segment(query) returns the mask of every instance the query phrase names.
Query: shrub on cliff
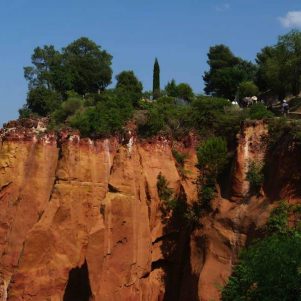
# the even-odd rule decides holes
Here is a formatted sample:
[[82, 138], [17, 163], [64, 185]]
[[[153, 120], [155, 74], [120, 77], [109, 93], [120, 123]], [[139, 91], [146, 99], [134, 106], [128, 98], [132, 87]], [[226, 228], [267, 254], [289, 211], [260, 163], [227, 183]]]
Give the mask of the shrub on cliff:
[[249, 161], [249, 166], [248, 171], [246, 177], [250, 185], [250, 192], [253, 193], [258, 193], [263, 183], [264, 179], [264, 175], [262, 169], [263, 169], [263, 165], [260, 163], [255, 161], [251, 161], [250, 163]]
[[199, 147], [197, 151], [198, 162], [198, 166], [201, 172], [201, 175], [199, 179], [199, 201], [202, 207], [208, 208], [211, 200], [213, 199], [215, 191], [216, 183], [218, 175], [222, 172], [228, 161], [227, 154], [227, 144], [224, 138], [218, 137], [212, 137], [207, 139], [204, 144]]
[[274, 116], [274, 114], [270, 111], [267, 109], [265, 105], [261, 103], [257, 103], [257, 104], [252, 105], [250, 109], [249, 115], [251, 119], [257, 120], [270, 118]]
[[70, 125], [74, 128], [78, 129], [83, 136], [89, 136], [102, 137], [107, 136], [121, 132], [127, 120], [131, 118], [133, 112], [133, 108], [131, 104], [127, 101], [119, 98], [115, 95], [110, 93], [110, 95], [103, 97], [102, 101], [97, 101], [95, 106], [87, 107], [83, 109], [76, 112], [76, 114], [69, 118]]
[[242, 120], [247, 119], [246, 111], [238, 109], [234, 106], [228, 100], [220, 98], [203, 96], [198, 96], [192, 103], [190, 117], [191, 122], [193, 127], [198, 130], [201, 135], [207, 137], [214, 135], [219, 136], [223, 136], [229, 143], [234, 144], [236, 139], [236, 135], [240, 129], [240, 125]]
[[215, 178], [217, 177], [219, 173], [221, 173], [227, 162], [227, 144], [224, 138], [218, 137], [211, 137], [204, 142], [197, 150], [198, 164], [199, 168], [205, 173]]
[[185, 162], [188, 156], [187, 154], [183, 153], [180, 152], [173, 148], [172, 150], [172, 154], [176, 161], [176, 166], [179, 173], [182, 178], [185, 178], [188, 172], [190, 171], [185, 170]]
[[144, 105], [147, 110], [145, 113], [146, 117], [145, 119], [140, 119], [137, 124], [138, 128], [138, 134], [142, 137], [149, 137], [153, 136], [157, 134], [161, 134], [174, 137], [175, 138], [180, 138], [184, 136], [189, 131], [190, 127], [190, 107], [175, 104], [174, 98], [168, 97], [162, 97], [155, 102], [150, 104]]

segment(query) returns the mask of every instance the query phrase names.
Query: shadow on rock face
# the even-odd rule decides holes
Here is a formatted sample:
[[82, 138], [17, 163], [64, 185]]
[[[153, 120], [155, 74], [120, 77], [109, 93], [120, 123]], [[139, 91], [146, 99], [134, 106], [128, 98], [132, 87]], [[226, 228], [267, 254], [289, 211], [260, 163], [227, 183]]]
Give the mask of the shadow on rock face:
[[69, 277], [67, 285], [65, 291], [63, 301], [87, 301], [91, 300], [92, 294], [90, 286], [88, 270], [87, 263], [85, 262], [80, 268], [76, 268], [72, 269], [69, 273]]

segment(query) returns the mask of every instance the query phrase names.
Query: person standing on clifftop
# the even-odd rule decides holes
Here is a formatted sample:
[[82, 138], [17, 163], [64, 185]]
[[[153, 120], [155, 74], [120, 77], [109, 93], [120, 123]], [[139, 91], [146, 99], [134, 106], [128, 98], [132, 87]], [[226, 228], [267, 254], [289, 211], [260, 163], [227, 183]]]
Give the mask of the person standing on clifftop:
[[286, 116], [287, 116], [287, 115], [289, 111], [289, 106], [286, 100], [284, 98], [282, 105], [282, 110], [281, 110], [283, 115]]

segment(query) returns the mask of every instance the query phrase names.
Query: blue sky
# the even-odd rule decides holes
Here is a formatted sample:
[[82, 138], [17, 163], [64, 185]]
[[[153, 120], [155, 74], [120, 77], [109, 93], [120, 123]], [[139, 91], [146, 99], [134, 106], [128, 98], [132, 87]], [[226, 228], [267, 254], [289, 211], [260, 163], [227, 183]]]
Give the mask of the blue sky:
[[168, 80], [175, 78], [177, 82], [188, 82], [198, 94], [203, 90], [202, 74], [207, 68], [206, 55], [210, 46], [221, 43], [228, 45], [235, 54], [249, 60], [254, 60], [256, 53], [264, 46], [274, 44], [278, 36], [287, 32], [294, 27], [301, 27], [301, 0], [147, 0], [48, 0], [0, 0], [0, 124], [18, 116], [18, 109], [25, 103], [27, 84], [23, 77], [23, 66], [30, 65], [30, 58], [34, 47], [53, 43], [58, 49], [84, 35], [92, 39], [113, 55], [113, 64], [114, 76], [122, 70], [133, 70], [142, 82], [146, 90], [151, 89], [154, 57], [158, 57], [161, 69], [161, 86], [165, 86]]

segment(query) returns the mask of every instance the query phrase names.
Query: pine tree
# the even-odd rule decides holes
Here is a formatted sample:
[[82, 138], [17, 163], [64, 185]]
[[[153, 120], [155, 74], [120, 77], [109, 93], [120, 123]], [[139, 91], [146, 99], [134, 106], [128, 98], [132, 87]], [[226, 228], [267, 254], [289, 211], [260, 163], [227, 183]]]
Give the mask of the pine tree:
[[157, 58], [155, 60], [153, 72], [153, 98], [156, 99], [160, 97], [160, 67]]

